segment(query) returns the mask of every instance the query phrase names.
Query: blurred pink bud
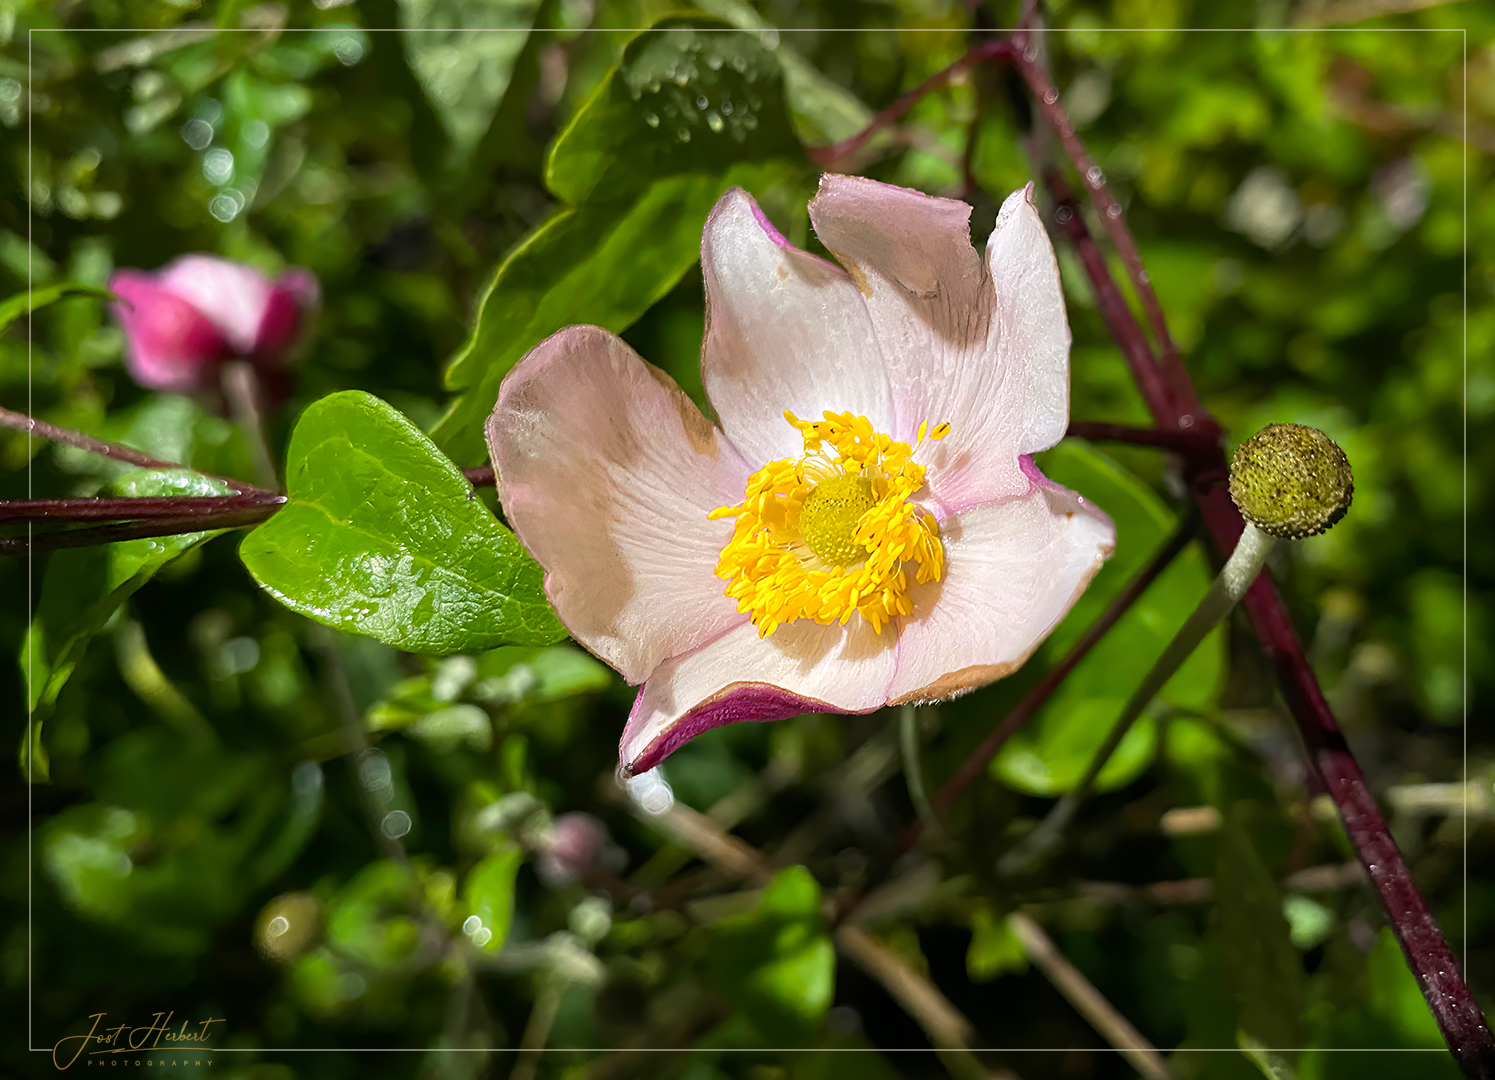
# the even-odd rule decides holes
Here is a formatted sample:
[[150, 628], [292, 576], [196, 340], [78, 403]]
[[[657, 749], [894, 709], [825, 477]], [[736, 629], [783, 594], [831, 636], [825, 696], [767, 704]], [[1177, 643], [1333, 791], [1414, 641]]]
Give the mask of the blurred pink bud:
[[568, 812], [557, 817], [553, 822], [547, 845], [543, 847], [536, 868], [539, 877], [549, 886], [557, 887], [575, 880], [594, 869], [622, 870], [627, 864], [627, 854], [613, 842], [605, 825], [598, 818], [583, 812]]
[[317, 277], [302, 268], [291, 268], [274, 281], [247, 265], [207, 255], [187, 255], [154, 273], [126, 269], [115, 272], [108, 285], [122, 300], [112, 308], [128, 342], [127, 369], [139, 385], [153, 389], [186, 392], [216, 386], [219, 365], [229, 359], [249, 359], [265, 376], [279, 373], [292, 358], [304, 338], [321, 300]]

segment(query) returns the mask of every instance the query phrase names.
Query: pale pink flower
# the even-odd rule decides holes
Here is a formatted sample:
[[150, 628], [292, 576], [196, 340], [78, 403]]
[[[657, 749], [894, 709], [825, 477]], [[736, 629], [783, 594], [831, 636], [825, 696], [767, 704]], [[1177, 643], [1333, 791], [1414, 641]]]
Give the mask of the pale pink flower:
[[[1054, 252], [1026, 188], [1005, 201], [982, 259], [970, 244], [969, 205], [855, 177], [827, 175], [808, 211], [817, 234], [841, 267], [799, 250], [776, 231], [745, 191], [729, 190], [708, 218], [701, 249], [708, 310], [701, 371], [720, 426], [710, 423], [663, 372], [645, 363], [615, 335], [594, 327], [572, 326], [541, 343], [505, 378], [487, 433], [504, 509], [517, 534], [545, 570], [547, 594], [574, 638], [641, 687], [622, 738], [619, 757], [626, 776], [650, 769], [691, 736], [722, 724], [819, 712], [866, 713], [891, 704], [939, 700], [982, 686], [1017, 669], [1061, 619], [1115, 546], [1112, 521], [1084, 498], [1044, 478], [1030, 456], [1062, 439], [1067, 424], [1069, 333]], [[822, 486], [851, 508], [847, 519], [811, 502]], [[871, 447], [865, 468], [849, 461], [842, 448]], [[847, 432], [857, 426], [874, 436], [853, 445]], [[815, 445], [840, 431], [833, 454]]]
[[112, 309], [127, 338], [127, 369], [138, 384], [150, 389], [187, 392], [216, 386], [219, 366], [228, 359], [249, 359], [265, 375], [278, 374], [292, 357], [320, 303], [317, 277], [300, 268], [291, 268], [274, 282], [250, 266], [208, 255], [185, 255], [155, 273], [126, 269], [115, 272], [108, 285], [121, 299]]

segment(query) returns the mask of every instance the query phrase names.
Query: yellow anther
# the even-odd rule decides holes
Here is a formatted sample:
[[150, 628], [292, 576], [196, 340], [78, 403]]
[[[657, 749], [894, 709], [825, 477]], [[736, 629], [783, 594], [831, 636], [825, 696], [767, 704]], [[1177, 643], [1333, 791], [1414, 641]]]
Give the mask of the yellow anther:
[[[874, 430], [869, 419], [849, 413], [824, 412], [822, 421], [803, 421], [787, 410], [784, 418], [801, 432], [806, 452], [801, 459], [770, 462], [749, 478], [741, 505], [711, 510], [709, 519], [736, 517], [735, 533], [722, 552], [715, 572], [729, 583], [725, 590], [766, 637], [781, 624], [805, 617], [822, 624], [842, 623], [859, 612], [879, 633], [892, 617], [912, 613], [906, 564], [915, 563], [914, 579], [921, 584], [943, 578], [943, 551], [935, 519], [908, 499], [924, 485], [924, 467], [913, 460], [914, 449]], [[932, 437], [943, 437], [950, 425], [936, 426]], [[927, 434], [927, 423], [920, 425], [918, 443]]]

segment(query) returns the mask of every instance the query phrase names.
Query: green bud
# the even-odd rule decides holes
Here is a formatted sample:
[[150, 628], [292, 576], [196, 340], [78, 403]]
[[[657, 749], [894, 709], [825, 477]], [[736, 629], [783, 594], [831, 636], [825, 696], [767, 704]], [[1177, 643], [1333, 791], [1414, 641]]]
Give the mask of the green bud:
[[1323, 431], [1298, 424], [1271, 424], [1241, 444], [1232, 461], [1229, 491], [1241, 514], [1261, 531], [1280, 539], [1298, 539], [1324, 532], [1346, 514], [1353, 495], [1352, 471], [1346, 455]]

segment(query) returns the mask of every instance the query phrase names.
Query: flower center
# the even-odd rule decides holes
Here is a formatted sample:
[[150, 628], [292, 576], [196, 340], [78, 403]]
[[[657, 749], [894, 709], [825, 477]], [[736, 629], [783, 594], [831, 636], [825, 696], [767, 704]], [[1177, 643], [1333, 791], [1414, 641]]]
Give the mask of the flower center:
[[841, 474], [825, 479], [815, 486], [805, 498], [800, 514], [800, 531], [805, 543], [813, 554], [825, 563], [835, 566], [844, 566], [865, 557], [866, 552], [855, 540], [856, 530], [864, 514], [876, 504], [871, 481], [860, 475]]
[[735, 533], [723, 550], [715, 574], [729, 582], [725, 590], [766, 637], [780, 625], [800, 618], [844, 624], [857, 612], [879, 632], [893, 616], [911, 614], [909, 569], [917, 583], [941, 580], [944, 555], [934, 518], [909, 499], [924, 484], [925, 469], [912, 458], [926, 437], [941, 439], [949, 425], [920, 426], [918, 443], [913, 448], [874, 431], [869, 420], [859, 416], [826, 412], [822, 422], [801, 421], [790, 412], [784, 417], [803, 434], [805, 453], [800, 459], [769, 462], [748, 479], [742, 505], [713, 509], [708, 518], [736, 517]]

